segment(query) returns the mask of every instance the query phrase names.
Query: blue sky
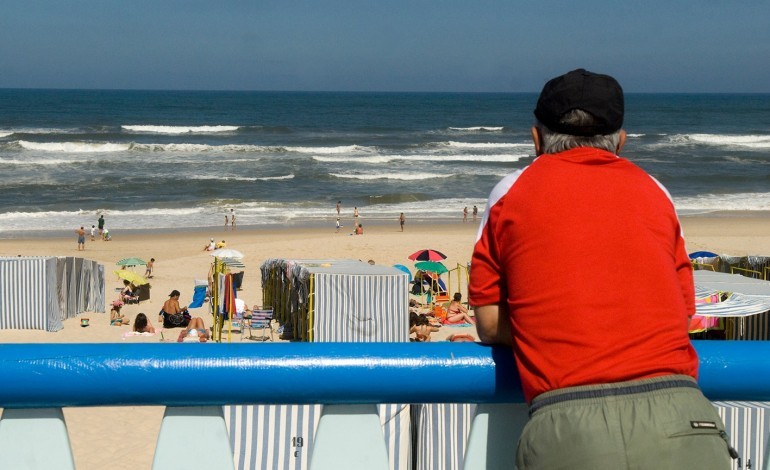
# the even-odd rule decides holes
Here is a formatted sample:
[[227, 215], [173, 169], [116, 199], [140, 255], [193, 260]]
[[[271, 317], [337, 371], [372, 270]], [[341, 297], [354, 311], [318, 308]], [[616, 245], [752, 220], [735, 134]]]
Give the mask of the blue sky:
[[770, 92], [770, 4], [767, 0], [645, 1], [520, 1], [510, 0], [424, 1], [268, 0], [234, 1], [160, 0], [73, 0], [67, 1], [5, 0], [0, 18], [0, 88], [78, 88], [343, 91], [466, 91], [499, 92], [539, 91], [546, 79], [578, 67], [614, 75], [628, 92]]

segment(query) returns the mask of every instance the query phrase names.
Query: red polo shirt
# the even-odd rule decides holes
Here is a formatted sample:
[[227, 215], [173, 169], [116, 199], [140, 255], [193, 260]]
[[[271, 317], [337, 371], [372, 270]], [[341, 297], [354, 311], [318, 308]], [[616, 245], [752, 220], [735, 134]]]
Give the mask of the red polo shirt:
[[556, 154], [539, 156], [531, 165], [504, 178], [492, 191], [472, 257], [469, 299], [473, 306], [498, 304], [508, 310], [513, 340], [513, 350], [527, 401], [541, 393], [565, 387], [632, 380], [671, 374], [697, 375], [698, 359], [687, 334], [688, 322], [695, 308], [691, 265], [686, 253], [680, 227], [670, 196], [658, 182], [635, 165], [608, 152], [590, 148], [578, 148]]

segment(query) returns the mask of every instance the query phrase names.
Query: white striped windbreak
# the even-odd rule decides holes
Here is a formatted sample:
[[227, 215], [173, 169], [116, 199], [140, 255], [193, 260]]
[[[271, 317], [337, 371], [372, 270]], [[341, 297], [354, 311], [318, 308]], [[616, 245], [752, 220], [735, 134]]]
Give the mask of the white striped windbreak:
[[408, 278], [402, 274], [386, 275], [360, 275], [315, 273], [314, 325], [313, 342], [407, 342], [409, 333], [408, 314]]
[[[234, 454], [235, 468], [239, 470], [261, 469], [268, 470], [307, 470], [311, 451], [315, 440], [315, 436], [323, 409], [323, 405], [237, 405], [224, 407], [224, 414]], [[378, 409], [391, 470], [410, 470], [411, 464], [410, 405], [383, 404], [378, 405]]]
[[725, 401], [712, 403], [716, 408], [725, 425], [725, 429], [730, 439], [731, 444], [739, 454], [739, 459], [732, 460], [732, 470], [749, 469], [760, 469], [769, 468], [764, 464], [770, 449], [770, 402]]
[[29, 257], [27, 258], [0, 258], [0, 329], [40, 329], [53, 332], [62, 329], [57, 290], [57, 262], [55, 257]]

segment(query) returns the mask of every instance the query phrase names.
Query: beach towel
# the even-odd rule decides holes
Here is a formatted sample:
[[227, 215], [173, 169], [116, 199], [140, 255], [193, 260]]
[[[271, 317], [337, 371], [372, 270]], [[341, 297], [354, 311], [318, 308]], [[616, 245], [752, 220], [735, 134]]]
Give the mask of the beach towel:
[[202, 307], [206, 298], [207, 289], [207, 285], [196, 285], [194, 288], [193, 299], [188, 308], [198, 308]]

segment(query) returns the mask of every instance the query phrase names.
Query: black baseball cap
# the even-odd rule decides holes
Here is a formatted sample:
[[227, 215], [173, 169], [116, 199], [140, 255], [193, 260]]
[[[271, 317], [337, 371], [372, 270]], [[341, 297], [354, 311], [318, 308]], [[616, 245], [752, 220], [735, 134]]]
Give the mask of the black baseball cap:
[[[624, 113], [624, 100], [622, 88], [612, 76], [593, 73], [583, 69], [577, 69], [548, 81], [541, 91], [534, 113], [538, 120], [552, 131], [570, 135], [587, 136], [610, 134], [622, 128]], [[598, 122], [593, 126], [577, 126], [560, 123], [561, 117], [566, 113], [575, 109], [580, 109], [594, 116]]]

